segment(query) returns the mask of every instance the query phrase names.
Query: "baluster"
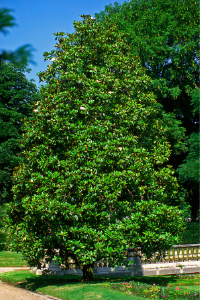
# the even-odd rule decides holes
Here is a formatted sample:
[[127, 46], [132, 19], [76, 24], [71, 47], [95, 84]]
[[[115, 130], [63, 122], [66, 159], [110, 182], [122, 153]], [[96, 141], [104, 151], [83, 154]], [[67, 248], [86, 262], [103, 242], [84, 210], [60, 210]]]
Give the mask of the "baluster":
[[179, 260], [178, 259], [177, 254], [178, 249], [176, 247], [175, 250], [175, 261]]
[[188, 247], [188, 260], [191, 261], [192, 259], [192, 247]]
[[186, 250], [187, 262], [189, 259], [189, 248], [187, 246]]
[[192, 246], [191, 251], [191, 257], [192, 255], [191, 259], [194, 260], [194, 255], [193, 257], [194, 252], [194, 248]]
[[182, 246], [182, 261], [186, 260], [184, 258], [184, 248]]
[[179, 247], [177, 250], [177, 254], [178, 258], [177, 256], [177, 261], [180, 261], [180, 256], [179, 258], [180, 251]]
[[165, 262], [168, 262], [169, 258], [168, 260], [168, 251], [165, 251]]
[[167, 251], [168, 258], [168, 262], [170, 262], [170, 250]]
[[175, 262], [175, 249], [173, 247], [172, 252], [173, 262]]

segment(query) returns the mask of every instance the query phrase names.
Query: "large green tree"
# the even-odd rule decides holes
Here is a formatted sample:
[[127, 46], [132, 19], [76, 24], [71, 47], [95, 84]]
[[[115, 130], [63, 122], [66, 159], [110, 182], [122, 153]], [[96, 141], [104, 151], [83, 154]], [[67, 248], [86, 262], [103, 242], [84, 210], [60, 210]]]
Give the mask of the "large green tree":
[[[181, 180], [190, 184], [194, 185], [195, 184], [198, 188], [199, 180], [199, 132], [194, 132], [189, 136], [188, 140], [189, 148], [188, 154], [183, 164], [179, 165], [178, 172]], [[193, 114], [199, 114], [200, 108], [200, 89], [198, 88], [197, 88], [193, 90], [192, 97], [192, 104]]]
[[23, 122], [22, 119], [30, 117], [32, 110], [31, 105], [37, 98], [37, 89], [34, 83], [26, 79], [24, 72], [29, 70], [24, 67], [17, 67], [10, 63], [1, 62], [0, 65], [0, 205], [1, 205], [12, 200], [12, 192], [10, 191], [12, 187], [12, 177], [13, 169], [21, 162], [19, 141], [21, 138], [21, 126]]
[[[182, 164], [180, 164], [177, 170], [179, 177], [180, 181], [186, 186], [189, 192], [195, 200], [197, 201], [193, 202], [193, 208], [197, 213], [199, 208], [198, 204], [199, 194], [199, 169], [200, 165], [199, 156], [199, 150], [200, 142], [199, 144], [200, 139], [199, 132], [193, 132], [188, 138], [187, 140], [189, 147], [188, 153], [185, 160], [184, 160]], [[199, 113], [199, 109], [200, 105], [199, 106], [200, 99], [199, 88], [197, 88], [193, 91], [192, 96], [193, 115], [194, 114]]]
[[[183, 161], [187, 154], [187, 143], [184, 143], [184, 135], [188, 136], [194, 132], [198, 132], [199, 118], [198, 110], [193, 114], [192, 96], [199, 84], [199, 0], [132, 0], [121, 4], [107, 5], [103, 11], [95, 15], [98, 21], [104, 22], [104, 26], [110, 26], [110, 22], [115, 23], [120, 33], [124, 31], [127, 35], [126, 39], [131, 48], [132, 53], [138, 56], [142, 65], [145, 69], [145, 73], [152, 79], [149, 88], [157, 97], [157, 101], [162, 104], [165, 118], [164, 124], [167, 131], [168, 140], [172, 146], [172, 152], [170, 158], [170, 164], [176, 169]], [[190, 185], [188, 191], [190, 195], [189, 201], [192, 206], [192, 215], [196, 215], [198, 203], [197, 191], [197, 185]], [[193, 190], [192, 194], [189, 190]]]
[[180, 178], [182, 181], [187, 182], [191, 185], [192, 185], [196, 184], [198, 187], [199, 179], [199, 133], [192, 133], [190, 137], [188, 138], [189, 148], [188, 154], [184, 162], [184, 163], [179, 166], [178, 171]]
[[13, 187], [14, 201], [8, 207], [8, 225], [14, 236], [14, 247], [21, 250], [30, 265], [37, 265], [45, 253], [50, 261], [55, 255], [54, 249], [59, 249], [59, 260], [65, 264], [71, 257], [82, 271], [84, 280], [92, 279], [94, 262], [107, 257], [113, 265], [122, 260], [128, 248], [141, 247], [143, 253], [150, 257], [152, 252], [165, 249], [176, 243], [178, 235], [182, 227], [181, 211], [176, 207], [177, 182], [170, 167], [166, 166], [171, 150], [166, 138], [166, 131], [158, 119], [161, 114], [160, 104], [156, 102], [154, 94], [148, 91], [150, 80], [141, 67], [138, 59], [130, 53], [130, 49], [124, 38], [111, 23], [109, 30], [89, 16], [83, 16], [83, 21], [74, 22], [75, 30], [74, 34], [55, 33], [57, 41], [56, 49], [44, 55], [52, 63], [45, 72], [40, 73], [41, 80], [46, 81], [47, 85], [43, 87], [41, 100], [36, 103], [34, 110], [35, 116], [24, 124], [24, 133], [21, 143], [23, 149], [23, 162], [14, 172], [15, 183]]

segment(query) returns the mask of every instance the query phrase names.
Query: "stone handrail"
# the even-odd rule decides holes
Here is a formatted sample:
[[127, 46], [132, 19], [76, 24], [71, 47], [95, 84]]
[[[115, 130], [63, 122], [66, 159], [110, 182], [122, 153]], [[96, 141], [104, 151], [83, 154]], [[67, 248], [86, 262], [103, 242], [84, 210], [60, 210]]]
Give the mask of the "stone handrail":
[[[122, 274], [119, 276], [143, 276], [158, 275], [190, 273], [196, 273], [200, 271], [200, 244], [186, 244], [182, 245], [175, 245], [169, 250], [165, 252], [160, 256], [158, 252], [153, 255], [152, 258], [147, 260], [144, 255], [141, 254], [141, 249], [137, 249], [134, 253], [133, 249], [129, 249], [129, 251], [127, 254], [128, 259], [134, 263], [130, 270], [128, 270], [122, 265], [115, 269], [110, 265], [108, 260], [100, 261], [96, 262], [94, 269], [94, 274]], [[46, 270], [50, 271], [50, 274], [60, 275], [69, 274], [75, 274], [82, 275], [82, 271], [78, 269], [73, 260], [69, 260], [68, 264], [67, 266], [61, 265], [56, 261], [46, 263], [44, 259], [42, 269], [40, 270], [35, 269], [36, 274], [40, 275]], [[57, 248], [57, 252], [59, 255], [59, 251]]]
[[[144, 264], [158, 263], [159, 264], [160, 262], [165, 263], [185, 262], [192, 261], [196, 261], [200, 260], [200, 244], [185, 244], [183, 245], [173, 245], [171, 249], [166, 251], [160, 255], [161, 254], [157, 252], [150, 258], [152, 259], [146, 259], [144, 255], [142, 255], [140, 250], [139, 247], [136, 252], [132, 252], [130, 248], [129, 251], [127, 255], [128, 259], [135, 261], [143, 265]], [[109, 261], [107, 260], [101, 260], [97, 262], [96, 261], [95, 268], [103, 267], [106, 267], [110, 266]], [[74, 263], [73, 260], [70, 260], [67, 269], [71, 270], [77, 268]]]
[[193, 260], [198, 261], [200, 258], [200, 244], [184, 244], [182, 245], [173, 245], [172, 248], [164, 252], [159, 253], [159, 252], [154, 253], [150, 259], [146, 259], [144, 255], [142, 255], [140, 250], [139, 248], [137, 252], [128, 252], [128, 257], [139, 257], [142, 264], [148, 263], [165, 262], [174, 262], [193, 261]]

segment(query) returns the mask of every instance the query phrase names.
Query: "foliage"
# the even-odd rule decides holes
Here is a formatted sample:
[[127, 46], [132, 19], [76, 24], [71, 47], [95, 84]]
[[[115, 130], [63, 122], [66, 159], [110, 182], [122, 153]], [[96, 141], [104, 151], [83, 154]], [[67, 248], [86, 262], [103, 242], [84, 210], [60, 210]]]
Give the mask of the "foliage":
[[199, 28], [198, 1], [194, 0], [189, 1], [171, 0], [162, 0], [150, 1], [142, 0], [138, 1], [132, 0], [121, 5], [117, 3], [105, 7], [105, 11], [95, 15], [97, 19], [105, 22], [105, 26], [111, 20], [116, 24], [119, 30], [128, 34], [127, 39], [132, 48], [133, 53], [139, 56], [142, 64], [146, 69], [148, 75], [153, 79], [151, 82], [152, 89], [162, 103], [166, 112], [170, 112], [175, 113], [178, 118], [185, 117], [191, 118], [191, 109], [190, 105], [191, 101], [190, 95], [194, 88], [198, 86], [199, 74], [198, 66], [199, 64]]
[[31, 105], [37, 98], [37, 88], [32, 82], [27, 80], [23, 72], [29, 70], [24, 67], [17, 67], [10, 63], [1, 62], [0, 67], [0, 205], [1, 205], [12, 200], [12, 194], [10, 190], [12, 186], [12, 180], [11, 176], [14, 168], [21, 162], [19, 140], [21, 137], [21, 131], [22, 119], [29, 117], [32, 111]]
[[49, 261], [55, 256], [53, 249], [60, 249], [59, 261], [67, 263], [70, 256], [83, 272], [83, 279], [93, 278], [92, 271], [95, 262], [103, 258], [109, 258], [111, 265], [119, 264], [124, 259], [127, 248], [141, 247], [143, 252], [148, 256], [154, 251], [167, 248], [175, 243], [183, 225], [180, 210], [175, 206], [178, 187], [171, 168], [166, 165], [171, 151], [170, 146], [166, 139], [165, 130], [159, 121], [160, 107], [153, 94], [147, 90], [150, 80], [141, 67], [138, 59], [131, 54], [129, 47], [113, 25], [108, 30], [89, 16], [83, 16], [84, 21], [74, 22], [75, 32], [64, 37], [64, 33], [55, 33], [57, 39], [56, 50], [44, 54], [52, 63], [45, 72], [40, 73], [41, 80], [46, 80], [47, 84], [42, 90], [42, 99], [35, 104], [35, 116], [25, 123], [23, 139], [21, 141], [23, 152], [23, 163], [15, 169], [14, 177], [15, 183], [13, 187], [14, 201], [8, 206], [9, 220], [8, 224], [15, 237], [14, 247], [22, 251], [30, 265], [36, 265], [46, 252]]
[[198, 114], [200, 111], [200, 88], [195, 88], [191, 94], [192, 99], [191, 102], [193, 109], [193, 115]]
[[[13, 63], [18, 66], [22, 66], [27, 60], [32, 63], [33, 63], [32, 59], [31, 58], [33, 49], [31, 45], [27, 44], [18, 48], [17, 50], [13, 51], [2, 50], [0, 54], [0, 63], [3, 61], [8, 61]], [[15, 26], [14, 17], [10, 14], [12, 10], [4, 8], [0, 8], [0, 32], [4, 34], [8, 32], [7, 28]]]
[[179, 175], [181, 181], [186, 181], [194, 185], [195, 183], [198, 187], [199, 183], [199, 162], [200, 164], [199, 157], [199, 133], [197, 132], [198, 133], [194, 132], [196, 133], [192, 133], [188, 139], [189, 147], [188, 155], [184, 161], [184, 163], [180, 165], [177, 171], [179, 174]]
[[1, 207], [0, 212], [0, 251], [4, 250], [6, 247], [7, 234], [5, 233], [4, 228], [3, 228], [5, 224], [4, 223], [3, 219], [6, 214], [5, 212], [5, 208]]
[[[191, 203], [192, 212], [191, 216], [195, 221], [198, 217], [199, 205], [198, 198], [199, 200], [199, 143], [200, 139], [199, 136], [199, 132], [194, 132], [187, 138], [188, 148], [187, 155], [185, 159], [182, 164], [180, 164], [177, 170], [180, 182], [182, 182], [185, 187], [187, 188], [188, 192], [188, 198], [190, 205]], [[199, 94], [199, 88], [197, 88], [193, 90], [192, 95], [192, 103], [193, 115], [198, 114], [199, 112], [199, 103], [200, 99]], [[194, 240], [196, 240], [196, 237], [194, 237]]]
[[[188, 154], [186, 158], [183, 163], [179, 166], [177, 171], [179, 175], [180, 180], [184, 182], [188, 182], [188, 184], [192, 185], [196, 185], [198, 189], [199, 181], [199, 143], [200, 139], [199, 136], [199, 132], [193, 132], [189, 137], [187, 141], [189, 145]], [[199, 107], [200, 95], [199, 93], [200, 89], [198, 88], [197, 88], [193, 91], [192, 96], [192, 100], [193, 114], [199, 113]]]
[[[103, 22], [105, 26], [109, 27], [111, 22], [117, 26], [119, 32], [126, 33], [126, 40], [130, 46], [133, 53], [139, 57], [146, 74], [152, 79], [148, 88], [157, 96], [157, 101], [163, 105], [163, 114], [165, 118], [163, 125], [167, 131], [167, 135], [172, 147], [172, 151], [170, 159], [170, 164], [176, 169], [182, 163], [187, 153], [187, 148], [184, 140], [185, 132], [187, 136], [194, 132], [198, 132], [199, 128], [199, 96], [198, 92], [199, 78], [199, 0], [184, 1], [178, 0], [139, 0], [131, 0], [120, 5], [117, 1], [112, 5], [107, 5], [104, 11], [94, 15], [98, 21]], [[194, 181], [182, 184], [187, 191], [189, 203], [192, 205], [192, 214], [196, 219], [196, 213], [198, 209], [198, 188]], [[185, 164], [183, 171], [186, 175], [187, 166]], [[194, 109], [194, 105], [198, 105], [198, 109]], [[197, 165], [195, 162], [195, 169]]]
[[199, 234], [199, 223], [197, 222], [191, 222], [187, 223], [185, 230], [181, 233], [178, 244], [196, 244], [200, 243]]
[[0, 251], [7, 249], [6, 248], [7, 235], [6, 234], [4, 231], [0, 230]]

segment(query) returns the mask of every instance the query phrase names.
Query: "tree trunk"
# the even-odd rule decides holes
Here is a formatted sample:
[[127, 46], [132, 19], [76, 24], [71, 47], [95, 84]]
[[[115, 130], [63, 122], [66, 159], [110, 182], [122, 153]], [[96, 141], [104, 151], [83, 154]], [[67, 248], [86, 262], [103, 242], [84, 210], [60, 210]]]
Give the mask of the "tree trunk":
[[83, 270], [83, 277], [82, 281], [92, 281], [94, 280], [93, 269], [92, 265], [91, 264], [89, 265], [83, 265], [82, 272]]

